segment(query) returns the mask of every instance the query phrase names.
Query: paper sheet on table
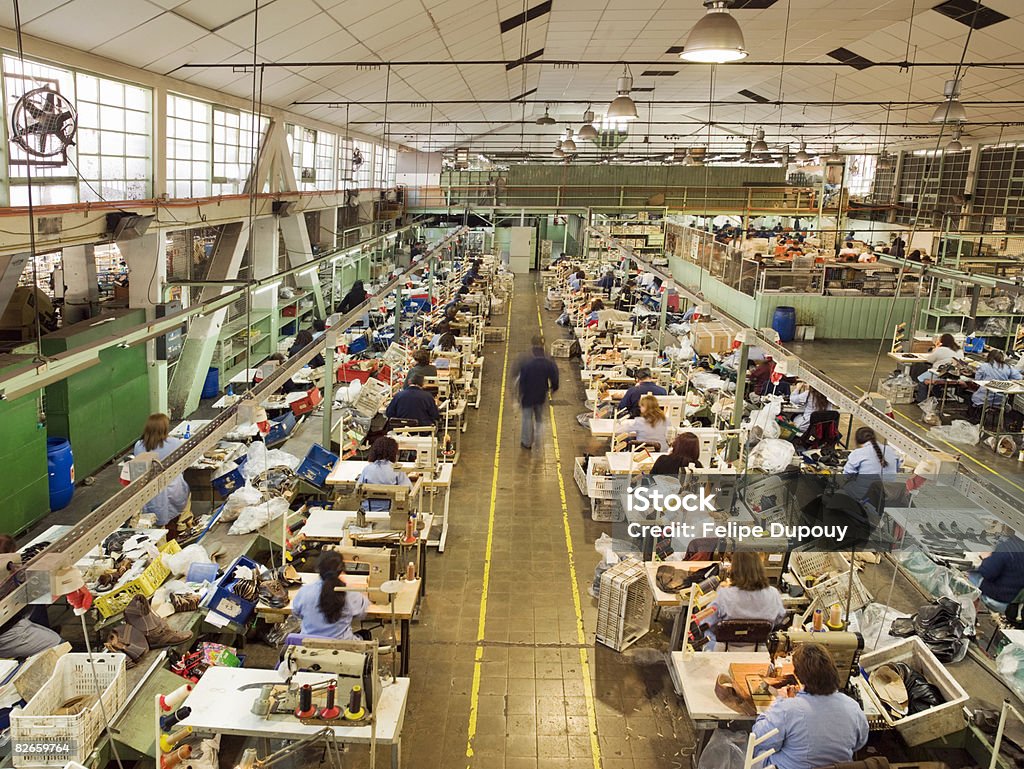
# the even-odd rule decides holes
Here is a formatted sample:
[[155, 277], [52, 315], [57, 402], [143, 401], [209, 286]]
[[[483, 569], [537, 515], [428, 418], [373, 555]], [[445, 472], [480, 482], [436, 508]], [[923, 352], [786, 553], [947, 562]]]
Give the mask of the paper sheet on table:
[[214, 626], [215, 627], [225, 627], [229, 624], [230, 620], [217, 612], [210, 611], [205, 618], [205, 622]]

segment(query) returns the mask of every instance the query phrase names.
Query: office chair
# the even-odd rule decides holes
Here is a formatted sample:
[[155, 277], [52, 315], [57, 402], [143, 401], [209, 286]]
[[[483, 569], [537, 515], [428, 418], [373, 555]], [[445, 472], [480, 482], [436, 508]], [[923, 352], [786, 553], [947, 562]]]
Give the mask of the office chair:
[[727, 652], [730, 643], [747, 644], [754, 644], [754, 651], [758, 651], [760, 645], [766, 642], [774, 627], [774, 623], [769, 620], [741, 619], [719, 621], [714, 627], [714, 632], [716, 643], [723, 643]]
[[812, 413], [810, 417], [810, 422], [807, 429], [803, 435], [793, 442], [800, 447], [806, 449], [813, 449], [834, 448], [842, 438], [839, 428], [839, 412], [831, 409]]

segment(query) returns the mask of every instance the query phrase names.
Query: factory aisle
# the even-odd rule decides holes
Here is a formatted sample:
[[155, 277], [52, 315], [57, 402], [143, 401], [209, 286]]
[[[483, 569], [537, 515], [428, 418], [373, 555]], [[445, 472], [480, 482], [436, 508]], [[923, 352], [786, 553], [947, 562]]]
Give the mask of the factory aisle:
[[560, 359], [561, 387], [552, 400], [543, 434], [531, 452], [521, 448], [513, 371], [517, 358], [529, 350], [531, 337], [543, 327], [546, 344], [566, 333], [554, 323], [555, 314], [540, 311], [540, 286], [532, 276], [520, 276], [509, 315], [492, 319], [510, 328], [504, 343], [487, 344], [482, 407], [471, 416], [452, 496], [451, 528], [445, 553], [431, 555], [429, 593], [412, 637], [412, 689], [403, 744], [404, 766], [485, 769], [657, 769], [684, 766], [693, 743], [692, 730], [671, 686], [662, 656], [653, 649], [665, 640], [660, 631], [623, 655], [593, 643], [597, 602], [587, 594], [598, 558], [592, 542], [611, 525], [593, 523], [573, 480], [572, 463], [589, 439], [575, 418], [583, 409], [583, 389], [576, 364]]

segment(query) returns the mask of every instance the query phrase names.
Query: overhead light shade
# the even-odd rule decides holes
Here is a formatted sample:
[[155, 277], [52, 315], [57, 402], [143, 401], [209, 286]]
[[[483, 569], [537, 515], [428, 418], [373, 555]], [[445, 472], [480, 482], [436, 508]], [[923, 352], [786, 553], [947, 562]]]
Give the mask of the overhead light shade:
[[959, 100], [960, 96], [960, 83], [958, 79], [945, 81], [944, 90], [945, 101], [937, 107], [931, 118], [932, 123], [961, 123], [967, 121], [967, 114]]
[[845, 156], [840, 153], [837, 145], [833, 145], [832, 152], [824, 158], [825, 164], [835, 164], [833, 165], [845, 164]]
[[801, 141], [799, 149], [793, 158], [795, 162], [802, 164], [810, 162], [811, 158], [807, 151], [807, 146], [806, 141]]
[[552, 156], [556, 158], [561, 158], [565, 157], [565, 152], [559, 147], [555, 147], [552, 152]]
[[552, 125], [556, 123], [556, 120], [549, 115], [548, 107], [547, 109], [546, 107], [544, 115], [538, 118], [535, 122], [539, 125]]
[[587, 110], [584, 114], [583, 119], [583, 123], [578, 134], [579, 138], [591, 141], [598, 139], [598, 133], [596, 129], [593, 125], [594, 118], [594, 114], [591, 110]]
[[619, 78], [617, 82], [617, 96], [610, 104], [606, 113], [606, 118], [618, 120], [636, 120], [638, 116], [635, 104], [629, 95], [632, 85], [632, 78], [627, 75]]
[[726, 63], [741, 60], [748, 55], [745, 46], [743, 33], [737, 21], [727, 10], [732, 0], [704, 0], [707, 12], [692, 28], [680, 56], [684, 60], [697, 63]]
[[561, 149], [563, 153], [570, 154], [577, 152], [577, 146], [572, 138], [568, 138], [563, 141], [561, 145]]
[[758, 129], [756, 136], [756, 140], [752, 147], [752, 152], [759, 154], [767, 153], [769, 149], [764, 139], [765, 134], [763, 129]]

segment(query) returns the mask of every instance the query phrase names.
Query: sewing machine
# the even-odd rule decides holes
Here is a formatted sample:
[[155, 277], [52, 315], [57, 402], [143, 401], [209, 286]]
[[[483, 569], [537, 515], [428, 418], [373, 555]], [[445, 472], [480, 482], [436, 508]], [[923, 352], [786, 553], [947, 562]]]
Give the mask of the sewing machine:
[[859, 674], [859, 659], [864, 647], [864, 641], [860, 633], [848, 632], [824, 632], [818, 633], [788, 630], [771, 632], [766, 643], [770, 658], [769, 672], [773, 672], [776, 667], [776, 658], [789, 657], [797, 646], [808, 643], [818, 643], [825, 647], [832, 657], [839, 675], [840, 690], [846, 689], [852, 677], [856, 678]]
[[[282, 661], [282, 669], [287, 671], [289, 677], [282, 683], [258, 684], [261, 693], [254, 701], [251, 709], [254, 714], [264, 716], [283, 714], [292, 715], [304, 723], [316, 724], [343, 721], [349, 723], [367, 723], [371, 718], [380, 693], [380, 680], [377, 670], [377, 643], [358, 641], [338, 641], [327, 639], [304, 639], [300, 644], [286, 646]], [[295, 682], [295, 673], [301, 670], [331, 674], [320, 682], [300, 685]]]
[[380, 590], [384, 582], [393, 577], [394, 551], [389, 548], [346, 546], [340, 546], [333, 548], [340, 553], [346, 572], [354, 576], [366, 576], [367, 595], [372, 604], [387, 604], [389, 600], [388, 596]]
[[[400, 461], [404, 470], [416, 470], [433, 473], [437, 465], [437, 439], [431, 434], [417, 434], [404, 430], [395, 430], [390, 434], [398, 443]], [[423, 428], [411, 428], [414, 430]]]

